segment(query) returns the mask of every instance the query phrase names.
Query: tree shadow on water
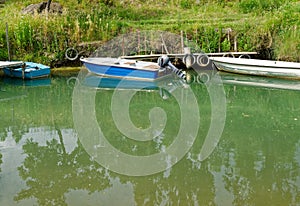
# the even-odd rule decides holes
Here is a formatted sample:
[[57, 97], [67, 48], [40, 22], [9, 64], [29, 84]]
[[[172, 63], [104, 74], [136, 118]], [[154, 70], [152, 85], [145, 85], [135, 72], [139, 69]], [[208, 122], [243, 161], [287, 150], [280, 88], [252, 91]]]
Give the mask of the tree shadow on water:
[[80, 144], [79, 139], [77, 143], [78, 146], [71, 152], [67, 153], [63, 142], [62, 141], [62, 135], [60, 130], [58, 130], [59, 140], [55, 139], [46, 142], [45, 146], [40, 145], [32, 139], [28, 139], [26, 143], [23, 146], [23, 151], [27, 156], [22, 164], [18, 169], [21, 179], [25, 181], [27, 188], [20, 191], [14, 198], [16, 202], [27, 199], [36, 198], [38, 205], [67, 205], [65, 195], [72, 190], [85, 190], [91, 193], [110, 187], [110, 182], [107, 176], [104, 175], [105, 171], [96, 162], [92, 161]]

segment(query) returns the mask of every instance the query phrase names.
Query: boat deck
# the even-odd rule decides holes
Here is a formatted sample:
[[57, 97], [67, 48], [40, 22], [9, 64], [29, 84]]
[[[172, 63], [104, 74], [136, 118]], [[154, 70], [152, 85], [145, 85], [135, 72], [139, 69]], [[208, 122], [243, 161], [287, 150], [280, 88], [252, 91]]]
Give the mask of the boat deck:
[[0, 61], [0, 68], [15, 67], [17, 67], [22, 66], [23, 62], [21, 61], [12, 61], [14, 62], [8, 61]]
[[120, 59], [106, 57], [104, 58], [90, 58], [82, 59], [83, 62], [92, 64], [119, 67], [134, 69], [140, 70], [141, 69], [147, 71], [156, 71], [160, 69], [160, 66], [156, 63], [152, 62], [140, 61], [129, 59], [124, 59], [118, 58]]

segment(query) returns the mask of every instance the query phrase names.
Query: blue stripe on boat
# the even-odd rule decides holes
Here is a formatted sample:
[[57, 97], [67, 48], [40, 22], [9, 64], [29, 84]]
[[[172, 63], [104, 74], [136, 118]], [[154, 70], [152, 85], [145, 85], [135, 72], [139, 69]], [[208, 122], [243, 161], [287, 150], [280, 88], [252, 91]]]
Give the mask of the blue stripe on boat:
[[139, 70], [131, 68], [128, 68], [115, 66], [97, 65], [98, 64], [89, 63], [85, 62], [84, 65], [91, 71], [89, 72], [95, 73], [101, 75], [107, 75], [114, 76], [127, 77], [144, 78], [155, 79], [157, 76], [157, 71], [153, 71]]

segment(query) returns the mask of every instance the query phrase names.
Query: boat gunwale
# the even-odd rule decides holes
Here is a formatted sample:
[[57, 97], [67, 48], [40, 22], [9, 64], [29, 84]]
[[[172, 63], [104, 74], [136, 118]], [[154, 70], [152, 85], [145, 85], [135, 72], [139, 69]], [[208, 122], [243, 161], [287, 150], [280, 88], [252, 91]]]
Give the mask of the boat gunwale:
[[120, 76], [105, 74], [101, 74], [89, 71], [89, 73], [94, 74], [101, 77], [106, 78], [114, 78], [118, 79], [133, 80], [140, 81], [153, 82], [158, 81], [163, 79], [168, 78], [172, 75], [174, 74], [172, 73], [171, 73], [155, 78], [146, 78], [138, 77], [124, 76]]
[[[289, 73], [279, 72], [260, 71], [258, 70], [251, 70], [236, 68], [225, 66], [220, 63], [221, 65], [217, 65], [215, 66], [219, 69], [218, 70], [230, 73], [242, 75], [247, 75], [260, 76], [272, 78], [281, 78], [285, 79], [298, 80], [300, 79], [300, 75], [298, 75], [294, 73], [288, 72]], [[276, 68], [276, 70], [282, 69], [285, 70], [293, 70], [297, 71], [296, 69], [292, 68]], [[268, 69], [270, 68], [266, 67], [264, 68]]]
[[[248, 67], [256, 67], [265, 68], [284, 69], [300, 69], [300, 63], [296, 62], [278, 61], [267, 60], [255, 59], [247, 59], [244, 58], [241, 60], [248, 61], [247, 63], [237, 62], [236, 59], [242, 59], [240, 58], [222, 57], [214, 57], [210, 59], [215, 63], [223, 64], [236, 65], [234, 66]], [[259, 64], [259, 62], [268, 63], [274, 63], [273, 65], [267, 64]], [[288, 64], [288, 66], [284, 66], [281, 64]], [[227, 60], [234, 60], [232, 61], [225, 61]], [[251, 60], [253, 61], [251, 62], [250, 60]]]
[[[83, 58], [80, 60], [84, 63], [86, 63], [98, 66], [105, 66], [112, 67], [123, 68], [142, 71], [144, 70], [145, 71], [157, 72], [161, 70], [161, 66], [160, 68], [158, 65], [157, 63], [158, 68], [152, 69], [154, 68], [147, 68], [135, 66], [131, 66], [130, 64], [126, 65], [118, 64], [110, 62], [95, 62], [88, 59], [90, 58]], [[104, 58], [93, 58], [96, 59], [106, 59]], [[146, 62], [144, 61], [136, 61], [139, 62]], [[156, 66], [154, 62], [153, 65], [155, 65]], [[152, 63], [151, 61], [150, 63]]]

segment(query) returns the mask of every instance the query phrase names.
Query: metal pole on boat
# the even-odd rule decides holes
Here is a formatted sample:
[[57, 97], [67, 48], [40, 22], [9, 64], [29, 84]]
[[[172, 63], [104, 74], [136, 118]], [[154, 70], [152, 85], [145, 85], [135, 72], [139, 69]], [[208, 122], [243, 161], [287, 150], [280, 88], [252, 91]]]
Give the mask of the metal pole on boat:
[[8, 60], [11, 61], [10, 50], [9, 38], [8, 31], [8, 24], [6, 21], [6, 38], [7, 44], [8, 56]]
[[25, 77], [25, 72], [26, 64], [24, 62], [22, 65], [22, 78], [24, 81]]

